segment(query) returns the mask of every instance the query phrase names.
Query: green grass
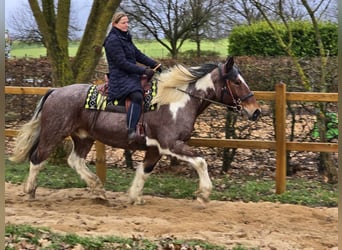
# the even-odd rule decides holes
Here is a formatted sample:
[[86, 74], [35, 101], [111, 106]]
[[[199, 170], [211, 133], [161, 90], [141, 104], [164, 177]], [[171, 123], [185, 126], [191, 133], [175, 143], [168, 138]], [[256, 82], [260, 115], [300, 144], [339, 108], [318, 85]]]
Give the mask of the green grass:
[[[43, 45], [35, 44], [30, 45], [16, 42], [12, 43], [11, 57], [21, 58], [24, 57], [28, 57], [37, 58], [42, 56], [46, 56], [46, 49]], [[75, 56], [78, 48], [79, 43], [73, 42], [69, 44], [69, 55], [71, 56]]]
[[264, 201], [303, 205], [313, 207], [318, 207], [322, 206], [329, 207], [338, 207], [338, 200], [337, 185], [332, 185], [327, 183], [323, 183], [315, 180], [297, 179], [291, 179], [287, 181], [287, 191], [279, 195], [275, 193], [275, 182], [272, 180], [261, 180], [257, 178], [247, 178], [243, 180], [233, 180], [226, 177], [222, 179], [216, 179], [214, 182], [215, 187], [211, 198], [213, 199], [234, 201], [239, 200], [247, 202], [255, 202]]
[[[156, 41], [136, 41], [135, 43], [138, 48], [144, 53], [152, 57], [157, 58], [162, 58], [169, 57], [169, 53], [166, 48]], [[201, 50], [204, 51], [211, 51], [218, 52], [221, 56], [226, 57], [228, 53], [228, 43], [227, 39], [222, 39], [214, 41], [208, 40], [203, 40], [201, 43]], [[186, 41], [182, 46], [180, 51], [182, 52], [190, 50], [196, 50], [196, 43], [191, 41]]]
[[[15, 42], [12, 45], [11, 56], [19, 58], [26, 57], [30, 57], [37, 58], [41, 56], [46, 56], [46, 50], [44, 46], [36, 44], [31, 45]], [[169, 57], [169, 53], [166, 48], [156, 41], [148, 41], [138, 40], [134, 42], [138, 48], [144, 53], [151, 57], [156, 58], [162, 58]], [[228, 48], [227, 39], [221, 39], [216, 41], [206, 40], [201, 41], [201, 50], [206, 51], [213, 51], [218, 52], [221, 56], [225, 57], [228, 52]], [[189, 50], [196, 50], [196, 44], [190, 41], [186, 41], [181, 48], [181, 52]], [[69, 45], [69, 56], [75, 56], [78, 48], [79, 42], [71, 42]]]
[[[299, 179], [289, 179], [287, 182], [287, 191], [280, 195], [275, 194], [275, 180], [262, 180], [257, 177], [251, 178], [242, 177], [239, 179], [230, 178], [227, 176], [218, 176], [213, 178], [214, 188], [211, 197], [213, 200], [254, 202], [264, 201], [303, 205], [307, 206], [316, 207], [322, 206], [329, 207], [338, 207], [338, 202], [337, 185], [334, 185], [313, 180]], [[144, 193], [150, 195], [182, 199], [194, 199], [194, 193], [198, 187], [198, 178], [187, 178], [170, 173], [168, 174], [152, 174], [145, 184]], [[78, 175], [75, 171], [66, 165], [58, 166], [47, 165], [41, 172], [38, 178], [38, 186], [55, 189], [77, 187], [86, 187], [85, 183]], [[134, 176], [134, 171], [117, 168], [107, 168], [107, 180], [105, 184], [106, 190], [117, 192], [125, 192], [129, 187]], [[29, 167], [27, 163], [21, 164], [14, 164], [10, 161], [6, 161], [5, 173], [5, 182], [22, 183], [27, 175]], [[90, 165], [90, 169], [95, 173], [95, 167]]]
[[[85, 249], [90, 249], [94, 250], [99, 249], [137, 249], [141, 250], [164, 249], [171, 249], [166, 247], [172, 243], [177, 249], [181, 249], [181, 247], [188, 247], [185, 249], [206, 249], [221, 250], [225, 249], [221, 246], [207, 243], [200, 240], [179, 240], [175, 238], [167, 238], [154, 241], [147, 240], [141, 237], [123, 238], [114, 236], [98, 237], [84, 237], [73, 234], [59, 234], [53, 232], [47, 228], [41, 227], [33, 227], [29, 225], [19, 225], [7, 224], [5, 230], [5, 243], [6, 241], [5, 250], [24, 249], [36, 249], [40, 247], [39, 249], [59, 250], [60, 249], [75, 249], [75, 246], [80, 245]], [[232, 248], [237, 250], [248, 249], [246, 248], [241, 248], [239, 244], [236, 248]]]
[[[15, 225], [7, 224], [5, 231], [5, 250], [30, 249], [58, 250], [61, 249], [85, 249], [98, 250], [123, 249], [146, 250], [182, 249], [193, 250], [197, 249], [210, 250], [224, 250], [225, 248], [221, 246], [213, 244], [209, 244], [200, 240], [190, 240], [184, 241], [171, 237], [159, 239], [155, 241], [151, 241], [138, 237], [126, 238], [122, 238], [114, 236], [100, 237], [82, 237], [75, 234], [59, 234], [53, 232], [47, 228], [41, 227], [33, 227], [29, 225]], [[234, 250], [255, 250], [258, 248], [247, 248], [239, 244], [231, 249]], [[169, 247], [172, 244], [174, 248]], [[80, 244], [83, 248], [78, 247]]]

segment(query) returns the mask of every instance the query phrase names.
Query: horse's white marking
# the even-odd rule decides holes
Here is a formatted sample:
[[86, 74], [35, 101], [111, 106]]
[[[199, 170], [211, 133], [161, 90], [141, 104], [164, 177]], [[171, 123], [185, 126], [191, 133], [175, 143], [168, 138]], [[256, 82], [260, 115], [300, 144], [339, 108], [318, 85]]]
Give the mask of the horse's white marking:
[[162, 148], [157, 140], [146, 137], [146, 145], [149, 146], [157, 146], [160, 154], [169, 155], [177, 158], [184, 161], [188, 162], [194, 167], [197, 172], [199, 176], [200, 183], [199, 184], [199, 189], [198, 194], [203, 198], [206, 200], [208, 199], [212, 189], [212, 183], [209, 176], [206, 161], [201, 157], [192, 157], [176, 154], [172, 152], [168, 149], [164, 149]]
[[80, 176], [87, 184], [90, 188], [94, 190], [97, 189], [103, 189], [102, 185], [97, 176], [91, 171], [89, 169], [86, 164], [86, 160], [78, 156], [74, 150], [74, 144], [73, 147], [72, 151], [69, 156], [67, 161], [70, 166], [71, 167], [76, 170], [76, 171]]
[[199, 90], [207, 91], [207, 89], [212, 88], [214, 88], [214, 84], [211, 78], [211, 74], [208, 74], [198, 80], [195, 85], [196, 89]]
[[84, 139], [88, 137], [89, 135], [86, 130], [79, 129], [76, 133], [76, 134], [79, 138]]
[[142, 193], [144, 185], [146, 180], [150, 174], [148, 174], [144, 173], [144, 169], [142, 163], [140, 163], [137, 167], [135, 176], [130, 188], [128, 191], [130, 202], [136, 204], [143, 204], [144, 202], [142, 198]]
[[[185, 94], [183, 95], [182, 95], [181, 99], [176, 102], [172, 102], [169, 107], [170, 111], [172, 114], [173, 119], [176, 120], [178, 110], [186, 106], [186, 105], [190, 99], [190, 96]], [[207, 74], [196, 82], [195, 86], [196, 90], [200, 90], [207, 91], [207, 89], [212, 88], [214, 88], [214, 85], [211, 79], [211, 78], [210, 74]]]
[[238, 74], [237, 78], [244, 84], [247, 89], [249, 89], [249, 87], [242, 76], [239, 74]]
[[36, 165], [31, 162], [30, 163], [29, 175], [24, 185], [24, 192], [26, 193], [30, 193], [35, 189], [37, 184], [36, 181], [37, 175], [38, 175], [40, 171], [43, 167], [44, 162], [40, 162], [42, 163]]
[[171, 111], [172, 117], [175, 121], [176, 119], [178, 110], [186, 106], [187, 103], [190, 99], [191, 98], [187, 95], [183, 95], [181, 99], [180, 100], [176, 102], [170, 103], [169, 107], [170, 113]]

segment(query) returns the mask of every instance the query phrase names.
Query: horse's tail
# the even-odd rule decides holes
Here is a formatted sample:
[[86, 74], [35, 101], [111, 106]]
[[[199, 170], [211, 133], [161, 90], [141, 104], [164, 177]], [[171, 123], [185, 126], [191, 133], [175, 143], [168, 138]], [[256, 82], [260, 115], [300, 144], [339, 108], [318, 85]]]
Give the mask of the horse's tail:
[[23, 125], [21, 129], [20, 129], [16, 138], [16, 143], [12, 155], [9, 159], [14, 162], [21, 162], [27, 160], [30, 156], [37, 146], [39, 141], [40, 131], [41, 111], [44, 104], [49, 95], [55, 90], [51, 88], [40, 100], [32, 117], [30, 121]]

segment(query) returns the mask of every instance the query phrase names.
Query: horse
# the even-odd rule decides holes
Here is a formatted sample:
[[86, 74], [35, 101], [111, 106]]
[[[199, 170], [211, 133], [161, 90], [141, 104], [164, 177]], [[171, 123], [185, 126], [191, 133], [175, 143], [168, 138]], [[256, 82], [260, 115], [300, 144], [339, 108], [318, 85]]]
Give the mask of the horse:
[[191, 147], [187, 143], [191, 136], [197, 117], [212, 103], [225, 106], [231, 111], [246, 115], [251, 120], [257, 120], [262, 112], [253, 93], [248, 86], [235, 62], [233, 57], [228, 56], [224, 63], [207, 63], [200, 66], [186, 67], [178, 63], [170, 69], [161, 73], [158, 77], [158, 90], [150, 105], [156, 105], [156, 110], [143, 113], [143, 119], [145, 139], [144, 143], [127, 143], [126, 113], [86, 109], [84, 104], [88, 91], [92, 84], [77, 83], [49, 90], [40, 100], [30, 121], [23, 125], [18, 134], [12, 156], [10, 157], [10, 161], [19, 162], [29, 160], [30, 164], [28, 176], [24, 184], [24, 192], [28, 194], [30, 199], [35, 199], [37, 184], [36, 178], [53, 149], [67, 137], [71, 138], [72, 144], [72, 149], [67, 161], [69, 166], [75, 170], [97, 197], [106, 199], [104, 187], [98, 176], [87, 167], [85, 159], [95, 140], [116, 148], [146, 151], [143, 160], [137, 165], [136, 172], [128, 192], [129, 202], [133, 204], [144, 204], [143, 193], [144, 184], [162, 155], [167, 155], [189, 163], [198, 172], [199, 186], [196, 192], [197, 200], [204, 204], [208, 202], [212, 187], [206, 161]]

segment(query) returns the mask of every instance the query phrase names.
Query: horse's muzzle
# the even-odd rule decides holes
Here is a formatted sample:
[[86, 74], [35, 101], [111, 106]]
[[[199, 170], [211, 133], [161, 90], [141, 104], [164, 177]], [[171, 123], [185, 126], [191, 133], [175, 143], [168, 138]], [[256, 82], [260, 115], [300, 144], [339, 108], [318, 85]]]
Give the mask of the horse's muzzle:
[[261, 114], [261, 110], [260, 109], [256, 109], [253, 114], [253, 115], [249, 117], [250, 120], [255, 121], [258, 119]]

